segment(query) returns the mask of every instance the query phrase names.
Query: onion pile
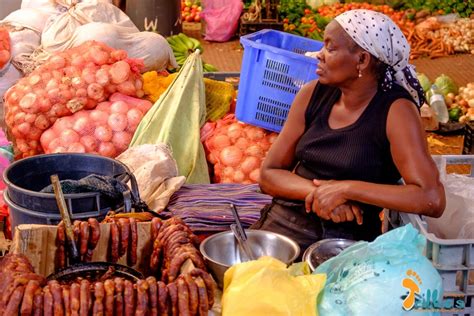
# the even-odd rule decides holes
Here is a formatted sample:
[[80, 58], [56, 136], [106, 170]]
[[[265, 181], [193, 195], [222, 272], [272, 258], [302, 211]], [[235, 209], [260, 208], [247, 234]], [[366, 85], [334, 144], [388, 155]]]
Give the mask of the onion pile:
[[125, 50], [115, 50], [99, 42], [91, 41], [79, 46], [52, 56], [46, 63], [36, 69], [28, 76], [22, 79], [5, 93], [6, 115], [6, 123], [13, 138], [16, 159], [42, 153], [42, 149], [39, 141], [42, 133], [60, 118], [70, 115], [83, 109], [93, 109], [100, 103], [107, 100], [110, 95], [116, 92], [131, 96], [143, 97], [143, 92], [140, 71], [143, 67], [143, 61], [128, 59]]
[[10, 49], [10, 39], [8, 30], [5, 28], [0, 28], [0, 69], [2, 69], [9, 61], [11, 56]]
[[249, 184], [258, 182], [260, 174], [260, 167], [271, 145], [277, 137], [277, 134], [268, 132], [260, 128], [248, 125], [237, 121], [234, 115], [231, 114], [218, 121], [215, 129], [205, 142], [208, 162], [214, 165], [214, 183], [234, 183]]
[[43, 132], [40, 139], [41, 145], [45, 153], [59, 153], [66, 152], [99, 154], [100, 155], [113, 158], [127, 149], [132, 139], [133, 135], [141, 120], [148, 110], [152, 107], [152, 103], [146, 100], [142, 100], [116, 93], [110, 97], [110, 101], [100, 102], [94, 110], [82, 110], [70, 116], [60, 118], [54, 123], [52, 127]]

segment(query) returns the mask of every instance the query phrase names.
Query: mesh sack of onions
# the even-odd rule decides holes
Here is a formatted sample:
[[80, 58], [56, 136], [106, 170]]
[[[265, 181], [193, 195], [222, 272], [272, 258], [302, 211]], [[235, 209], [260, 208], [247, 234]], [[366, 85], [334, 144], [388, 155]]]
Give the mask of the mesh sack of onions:
[[141, 120], [148, 110], [152, 107], [152, 103], [147, 100], [143, 100], [116, 93], [110, 97], [110, 101], [105, 101], [98, 104], [94, 110], [82, 110], [70, 116], [59, 118], [50, 128], [43, 132], [40, 139], [41, 145], [45, 153], [59, 153], [64, 152], [87, 153], [91, 153], [113, 158], [127, 149], [130, 143], [134, 133]]
[[234, 183], [249, 184], [258, 182], [259, 178], [261, 165], [271, 145], [277, 137], [277, 133], [272, 133], [258, 127], [248, 125], [237, 121], [234, 115], [231, 114], [218, 121], [215, 129], [205, 142], [208, 162], [214, 166], [214, 177], [213, 181], [216, 183]]
[[6, 28], [0, 27], [0, 69], [2, 69], [10, 60], [11, 55], [10, 48], [10, 39], [8, 30]]
[[5, 95], [6, 114], [5, 119], [10, 135], [13, 139], [16, 159], [42, 153], [42, 149], [39, 141], [42, 133], [52, 125], [58, 118], [68, 116], [83, 109], [93, 109], [101, 102], [108, 100], [109, 96], [115, 92], [131, 96], [143, 97], [142, 82], [140, 72], [143, 67], [143, 62], [139, 60], [128, 59], [125, 50], [115, 50], [99, 42], [91, 41], [79, 46], [52, 56], [46, 63], [36, 69], [28, 76], [22, 79], [15, 85], [9, 89]]

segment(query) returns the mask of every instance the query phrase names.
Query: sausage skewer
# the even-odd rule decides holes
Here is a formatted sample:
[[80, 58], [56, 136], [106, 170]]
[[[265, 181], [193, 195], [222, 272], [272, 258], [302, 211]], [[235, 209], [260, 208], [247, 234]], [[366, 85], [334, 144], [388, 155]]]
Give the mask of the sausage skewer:
[[121, 218], [118, 220], [118, 224], [120, 231], [120, 238], [119, 257], [121, 257], [127, 253], [128, 246], [129, 242], [130, 228], [130, 223], [128, 219], [126, 218]]
[[71, 314], [71, 307], [70, 290], [70, 286], [68, 285], [62, 285], [62, 291], [64, 306], [64, 312], [66, 316], [70, 316]]
[[148, 293], [147, 295], [148, 289], [148, 282], [145, 280], [138, 280], [136, 284], [137, 288], [137, 298], [136, 311], [135, 316], [145, 316], [147, 315], [148, 307]]
[[98, 221], [94, 218], [90, 218], [89, 217], [88, 222], [90, 229], [90, 233], [87, 246], [87, 251], [85, 255], [84, 256], [84, 262], [89, 262], [92, 260], [93, 252], [100, 238], [100, 225]]
[[149, 291], [149, 305], [150, 307], [149, 312], [149, 316], [158, 316], [158, 290], [156, 278], [151, 276], [146, 279], [148, 283]]
[[90, 235], [89, 228], [89, 224], [88, 222], [82, 221], [80, 224], [80, 255], [83, 256], [87, 253], [87, 247], [89, 239], [89, 233]]
[[127, 263], [129, 266], [133, 266], [136, 264], [137, 260], [137, 252], [138, 236], [138, 232], [136, 219], [132, 218], [129, 219], [130, 225], [130, 235], [131, 233], [130, 239], [127, 256]]
[[199, 316], [201, 316], [208, 315], [209, 305], [209, 301], [205, 284], [201, 277], [199, 277], [195, 279], [195, 281], [198, 289], [199, 299]]
[[43, 289], [43, 315], [46, 316], [53, 316], [53, 297], [48, 284]]
[[191, 316], [192, 315], [196, 315], [198, 313], [199, 303], [199, 295], [197, 286], [194, 280], [190, 275], [191, 274], [186, 274], [184, 275], [184, 279], [186, 282], [188, 287], [189, 293], [189, 294], [190, 308], [189, 306]]
[[159, 232], [162, 225], [162, 222], [160, 218], [156, 217], [154, 217], [151, 222], [151, 239], [154, 240], [157, 238]]
[[124, 283], [124, 295], [123, 293], [124, 299], [124, 312], [125, 316], [133, 316], [135, 312], [135, 294], [133, 284], [129, 280], [125, 280]]
[[96, 316], [103, 316], [104, 314], [104, 305], [103, 303], [105, 295], [104, 284], [101, 282], [96, 282], [94, 285], [94, 291], [95, 301], [93, 307], [93, 315]]
[[114, 314], [114, 300], [115, 284], [113, 280], [112, 279], [108, 279], [104, 282], [105, 296], [105, 316], [113, 316]]
[[115, 315], [119, 316], [123, 316], [124, 312], [124, 301], [123, 297], [124, 285], [124, 280], [121, 278], [118, 278], [118, 277], [114, 279], [115, 287]]
[[17, 287], [16, 288], [13, 293], [10, 297], [8, 304], [7, 304], [3, 313], [4, 316], [17, 316], [19, 311], [25, 289], [25, 286], [22, 285]]
[[33, 311], [34, 300], [34, 296], [37, 290], [39, 289], [40, 285], [38, 281], [34, 280], [30, 280], [27, 285], [25, 289], [23, 298], [20, 311], [21, 315], [31, 315]]
[[43, 314], [43, 292], [41, 288], [38, 288], [34, 295], [33, 303], [34, 309], [33, 316], [42, 316]]
[[90, 308], [91, 303], [90, 282], [87, 280], [82, 280], [80, 284], [80, 316], [88, 316]]
[[188, 287], [186, 283], [182, 277], [177, 278], [178, 301], [179, 316], [191, 316], [189, 306], [190, 305], [189, 298], [189, 292]]
[[166, 286], [168, 289], [169, 297], [169, 301], [170, 305], [169, 310], [170, 311], [172, 316], [178, 316], [179, 309], [178, 306], [178, 292], [176, 284], [173, 281], [172, 283], [168, 283]]
[[70, 289], [70, 296], [71, 312], [71, 316], [79, 316], [80, 306], [80, 285], [75, 282], [71, 284]]
[[197, 277], [201, 277], [205, 284], [206, 289], [208, 298], [209, 306], [212, 307], [214, 303], [215, 282], [207, 272], [201, 269], [195, 268], [190, 272], [191, 276]]
[[158, 295], [158, 299], [159, 311], [160, 315], [167, 315], [168, 313], [168, 289], [165, 283], [161, 281], [157, 281]]
[[66, 254], [65, 247], [66, 239], [65, 234], [66, 236], [64, 223], [62, 221], [58, 224], [57, 228], [56, 239], [56, 243], [55, 264], [55, 270], [57, 271], [60, 269], [64, 268], [66, 265]]
[[152, 273], [156, 273], [158, 271], [160, 262], [161, 248], [162, 250], [160, 242], [158, 239], [155, 239], [153, 245], [153, 251], [150, 260], [150, 269]]
[[118, 261], [119, 257], [119, 252], [120, 236], [118, 227], [116, 223], [111, 221], [110, 226], [110, 260], [112, 263], [116, 263]]
[[63, 301], [63, 293], [61, 285], [56, 281], [52, 281], [48, 282], [51, 293], [53, 297], [53, 312], [54, 316], [63, 316], [64, 314]]

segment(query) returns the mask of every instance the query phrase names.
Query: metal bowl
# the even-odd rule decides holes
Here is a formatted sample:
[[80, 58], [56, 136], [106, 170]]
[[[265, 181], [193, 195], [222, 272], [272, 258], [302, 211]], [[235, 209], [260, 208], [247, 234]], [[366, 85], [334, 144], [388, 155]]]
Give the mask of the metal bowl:
[[[209, 268], [216, 279], [219, 286], [222, 288], [225, 271], [232, 265], [242, 262], [240, 249], [232, 231], [226, 231], [210, 236], [201, 243], [200, 250], [206, 261]], [[245, 230], [248, 237], [248, 242], [253, 253], [257, 258], [263, 256], [270, 256], [278, 259], [287, 264], [291, 264], [299, 255], [300, 249], [297, 243], [285, 236], [272, 232], [260, 230]]]
[[313, 244], [307, 248], [303, 255], [303, 261], [308, 263], [312, 271], [313, 271], [321, 264], [331, 258], [338, 255], [340, 253], [345, 249], [357, 242], [356, 241], [347, 239], [325, 239], [317, 242]]

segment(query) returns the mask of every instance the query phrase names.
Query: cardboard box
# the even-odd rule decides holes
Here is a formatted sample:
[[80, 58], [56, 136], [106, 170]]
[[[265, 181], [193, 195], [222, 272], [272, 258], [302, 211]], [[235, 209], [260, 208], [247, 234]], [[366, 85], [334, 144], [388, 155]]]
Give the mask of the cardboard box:
[[[16, 227], [13, 243], [11, 247], [11, 252], [16, 253], [20, 253], [26, 255], [32, 264], [35, 272], [46, 277], [54, 272], [54, 262], [56, 247], [55, 243], [57, 226], [29, 224], [23, 224]], [[148, 258], [151, 252], [150, 222], [139, 222], [137, 226], [138, 230], [137, 263], [133, 268], [143, 273], [146, 272], [146, 265], [149, 264]], [[101, 232], [99, 241], [93, 253], [92, 261], [107, 261], [107, 255], [110, 231], [110, 224], [100, 224]], [[118, 263], [126, 265], [126, 254], [119, 259]]]

